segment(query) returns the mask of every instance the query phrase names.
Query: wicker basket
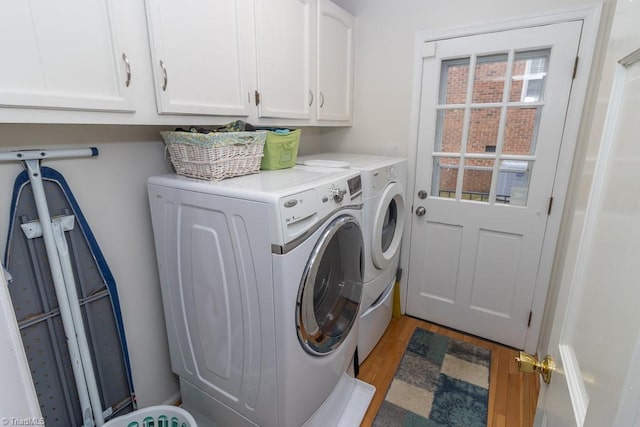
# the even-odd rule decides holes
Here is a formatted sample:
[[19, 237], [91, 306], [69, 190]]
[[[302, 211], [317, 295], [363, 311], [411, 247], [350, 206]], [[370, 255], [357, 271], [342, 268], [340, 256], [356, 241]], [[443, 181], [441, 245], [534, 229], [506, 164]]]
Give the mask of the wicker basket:
[[160, 132], [165, 141], [173, 166], [178, 174], [205, 180], [217, 180], [259, 172], [266, 136], [266, 131], [246, 132], [223, 132], [201, 133], [172, 131]]

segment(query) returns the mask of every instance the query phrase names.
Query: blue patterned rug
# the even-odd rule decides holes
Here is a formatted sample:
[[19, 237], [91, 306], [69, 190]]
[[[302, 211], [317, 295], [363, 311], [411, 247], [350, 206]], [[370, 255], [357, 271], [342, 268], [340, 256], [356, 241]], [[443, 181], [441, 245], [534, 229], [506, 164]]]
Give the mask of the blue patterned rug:
[[491, 353], [489, 349], [473, 345], [417, 328], [412, 336], [384, 400], [373, 423], [373, 427], [443, 427], [447, 426], [466, 427], [485, 427], [487, 423], [489, 372]]

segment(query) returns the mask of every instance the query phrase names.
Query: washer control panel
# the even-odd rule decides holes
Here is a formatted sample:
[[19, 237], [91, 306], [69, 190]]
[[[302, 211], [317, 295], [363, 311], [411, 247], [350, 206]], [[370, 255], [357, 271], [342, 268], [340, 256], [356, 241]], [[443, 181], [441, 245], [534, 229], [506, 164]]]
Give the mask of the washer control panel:
[[335, 203], [341, 203], [344, 199], [345, 194], [349, 191], [345, 188], [341, 188], [337, 186], [333, 186], [330, 188], [330, 192]]
[[343, 207], [362, 203], [362, 187], [360, 175], [351, 178], [338, 180], [304, 191], [284, 197], [279, 202], [281, 225], [283, 229], [285, 242], [295, 238], [314, 226], [319, 221], [330, 215], [335, 211]]

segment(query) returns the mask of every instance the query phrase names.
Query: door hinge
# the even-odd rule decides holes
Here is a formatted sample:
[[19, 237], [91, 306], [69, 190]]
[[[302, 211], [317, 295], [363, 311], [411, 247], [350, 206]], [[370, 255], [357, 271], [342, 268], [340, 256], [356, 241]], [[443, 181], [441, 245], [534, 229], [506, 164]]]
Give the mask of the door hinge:
[[548, 210], [547, 214], [550, 215], [552, 209], [553, 201], [553, 197], [550, 197], [549, 199]]
[[532, 313], [533, 315], [532, 311], [530, 311], [528, 319], [527, 327], [530, 327], [532, 318]]
[[258, 91], [256, 89], [255, 94], [255, 101], [257, 107], [260, 103], [260, 95]]
[[577, 72], [578, 65], [579, 61], [579, 57], [576, 57], [575, 60], [574, 66], [572, 79], [575, 79]]

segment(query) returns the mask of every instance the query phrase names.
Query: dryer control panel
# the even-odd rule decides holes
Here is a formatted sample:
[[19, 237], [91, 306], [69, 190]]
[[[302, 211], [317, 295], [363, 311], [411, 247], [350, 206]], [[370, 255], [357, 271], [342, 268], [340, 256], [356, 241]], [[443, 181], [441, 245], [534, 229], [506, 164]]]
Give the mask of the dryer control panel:
[[377, 194], [385, 188], [388, 184], [397, 180], [398, 176], [395, 166], [387, 166], [376, 170], [372, 172], [371, 190]]

